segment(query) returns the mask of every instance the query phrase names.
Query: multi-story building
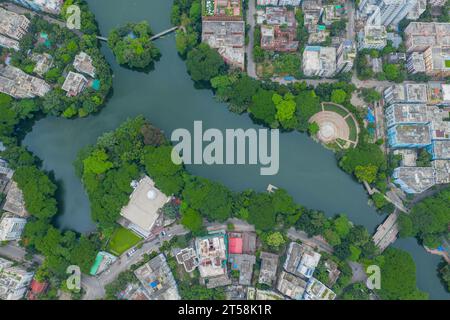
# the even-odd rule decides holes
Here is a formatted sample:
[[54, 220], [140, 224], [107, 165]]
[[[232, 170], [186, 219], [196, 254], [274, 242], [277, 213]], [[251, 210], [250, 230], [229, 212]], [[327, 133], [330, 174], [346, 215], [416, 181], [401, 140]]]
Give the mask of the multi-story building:
[[266, 7], [265, 10], [258, 10], [257, 23], [261, 25], [261, 48], [267, 50], [282, 52], [294, 52], [298, 49], [299, 43], [296, 39], [297, 31], [296, 27], [297, 25], [294, 11], [279, 7]]
[[4, 9], [0, 7], [0, 33], [8, 37], [16, 40], [20, 40], [28, 31], [29, 26], [30, 22], [24, 15], [20, 15], [10, 11]]
[[406, 17], [411, 10], [417, 5], [417, 0], [364, 0], [359, 5], [359, 11], [360, 15], [367, 18], [367, 23], [371, 25], [381, 25], [386, 26], [392, 25], [396, 26], [402, 19]]
[[18, 217], [11, 213], [6, 212], [3, 215], [0, 222], [0, 241], [13, 241], [20, 240], [22, 233], [27, 221], [23, 218]]
[[406, 103], [410, 104], [415, 103], [419, 104], [423, 104], [428, 103], [427, 84], [419, 83], [405, 83], [403, 84], [397, 84], [389, 87], [384, 90], [384, 100], [386, 105], [401, 103]]
[[430, 76], [435, 77], [441, 78], [445, 78], [450, 76], [450, 47], [437, 46], [433, 46], [424, 51], [423, 55], [425, 64], [425, 73]]
[[13, 264], [9, 261], [2, 258], [0, 258], [0, 300], [19, 300], [23, 298], [33, 278], [34, 273], [26, 271], [25, 269], [18, 267], [12, 267]]
[[303, 72], [306, 76], [331, 77], [335, 75], [336, 71], [336, 48], [332, 47], [311, 46], [307, 46], [304, 51], [303, 56]]
[[428, 2], [431, 6], [436, 7], [440, 7], [445, 5], [448, 0], [428, 0]]
[[423, 53], [416, 52], [412, 52], [408, 57], [407, 62], [407, 68], [409, 73], [413, 74], [420, 73], [424, 73], [425, 71], [425, 62]]
[[410, 20], [417, 20], [426, 10], [427, 4], [427, 0], [417, 0], [416, 4], [412, 7], [408, 14], [406, 18]]
[[257, 0], [257, 5], [260, 6], [278, 6], [278, 0]]
[[7, 65], [0, 65], [0, 92], [4, 93], [13, 97], [17, 99], [29, 98], [42, 97], [51, 90], [51, 86], [41, 79], [32, 76], [27, 74], [21, 70], [15, 67]]
[[36, 11], [40, 11], [47, 12], [53, 14], [60, 14], [64, 1], [65, 0], [12, 0], [15, 2], [21, 5]]
[[243, 19], [242, 0], [203, 0], [203, 21], [207, 20], [212, 21], [240, 21]]
[[13, 50], [19, 51], [20, 47], [19, 45], [19, 41], [12, 39], [0, 34], [0, 46], [3, 47], [10, 49], [15, 49]]
[[405, 44], [408, 54], [415, 51], [420, 52], [424, 51], [430, 47], [435, 46], [450, 46], [450, 23], [421, 22], [411, 22], [405, 30]]
[[351, 40], [344, 40], [337, 50], [337, 64], [336, 69], [337, 73], [346, 72], [350, 72], [353, 67], [354, 61], [356, 57], [356, 47], [355, 43]]
[[67, 97], [72, 97], [76, 96], [82, 92], [86, 87], [88, 83], [89, 82], [87, 78], [81, 74], [70, 71], [65, 80], [63, 84], [62, 89], [67, 92]]
[[358, 50], [367, 49], [371, 49], [382, 50], [387, 44], [387, 34], [385, 26], [366, 25], [364, 29], [359, 32], [358, 37]]

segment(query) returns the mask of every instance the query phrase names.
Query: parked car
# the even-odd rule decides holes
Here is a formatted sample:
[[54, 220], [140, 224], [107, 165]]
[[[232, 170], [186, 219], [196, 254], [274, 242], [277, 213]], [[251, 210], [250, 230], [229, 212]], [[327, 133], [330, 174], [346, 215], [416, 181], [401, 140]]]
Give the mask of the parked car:
[[131, 250], [127, 252], [127, 256], [130, 257], [136, 253], [137, 249], [135, 248], [131, 249]]

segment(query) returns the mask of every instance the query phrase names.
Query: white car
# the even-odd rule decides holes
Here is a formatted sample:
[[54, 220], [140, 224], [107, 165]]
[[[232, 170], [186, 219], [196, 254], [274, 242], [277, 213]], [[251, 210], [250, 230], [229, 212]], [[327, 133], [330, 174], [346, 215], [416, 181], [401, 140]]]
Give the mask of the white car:
[[136, 253], [137, 249], [135, 248], [131, 249], [131, 250], [127, 252], [127, 256], [130, 257]]

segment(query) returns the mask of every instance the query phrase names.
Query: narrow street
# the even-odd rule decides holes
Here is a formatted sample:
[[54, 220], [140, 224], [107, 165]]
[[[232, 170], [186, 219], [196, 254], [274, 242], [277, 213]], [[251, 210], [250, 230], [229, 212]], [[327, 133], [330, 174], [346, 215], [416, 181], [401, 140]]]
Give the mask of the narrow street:
[[256, 0], [249, 0], [249, 3], [248, 7], [246, 20], [248, 25], [250, 25], [250, 29], [248, 32], [249, 42], [246, 49], [247, 61], [247, 70], [248, 76], [255, 79], [257, 78], [256, 69], [256, 65], [254, 61], [253, 55], [254, 41], [254, 32], [256, 23], [255, 19], [256, 9]]
[[316, 237], [309, 238], [306, 232], [302, 231], [299, 231], [293, 228], [289, 228], [287, 236], [292, 240], [299, 240], [312, 247], [316, 248], [321, 251], [328, 252], [326, 253], [332, 254], [333, 252], [333, 248], [327, 243], [323, 239]]

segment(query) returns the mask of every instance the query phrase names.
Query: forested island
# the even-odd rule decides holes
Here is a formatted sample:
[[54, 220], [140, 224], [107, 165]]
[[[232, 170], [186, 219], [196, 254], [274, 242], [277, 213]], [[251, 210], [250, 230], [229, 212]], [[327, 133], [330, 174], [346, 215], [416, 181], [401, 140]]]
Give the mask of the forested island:
[[112, 50], [119, 64], [130, 68], [143, 69], [147, 69], [152, 67], [155, 61], [159, 59], [161, 55], [159, 49], [155, 47], [153, 43], [150, 39], [153, 34], [148, 22], [144, 21], [139, 23], [128, 23], [125, 25], [112, 30], [109, 34], [108, 39], [108, 45]]

